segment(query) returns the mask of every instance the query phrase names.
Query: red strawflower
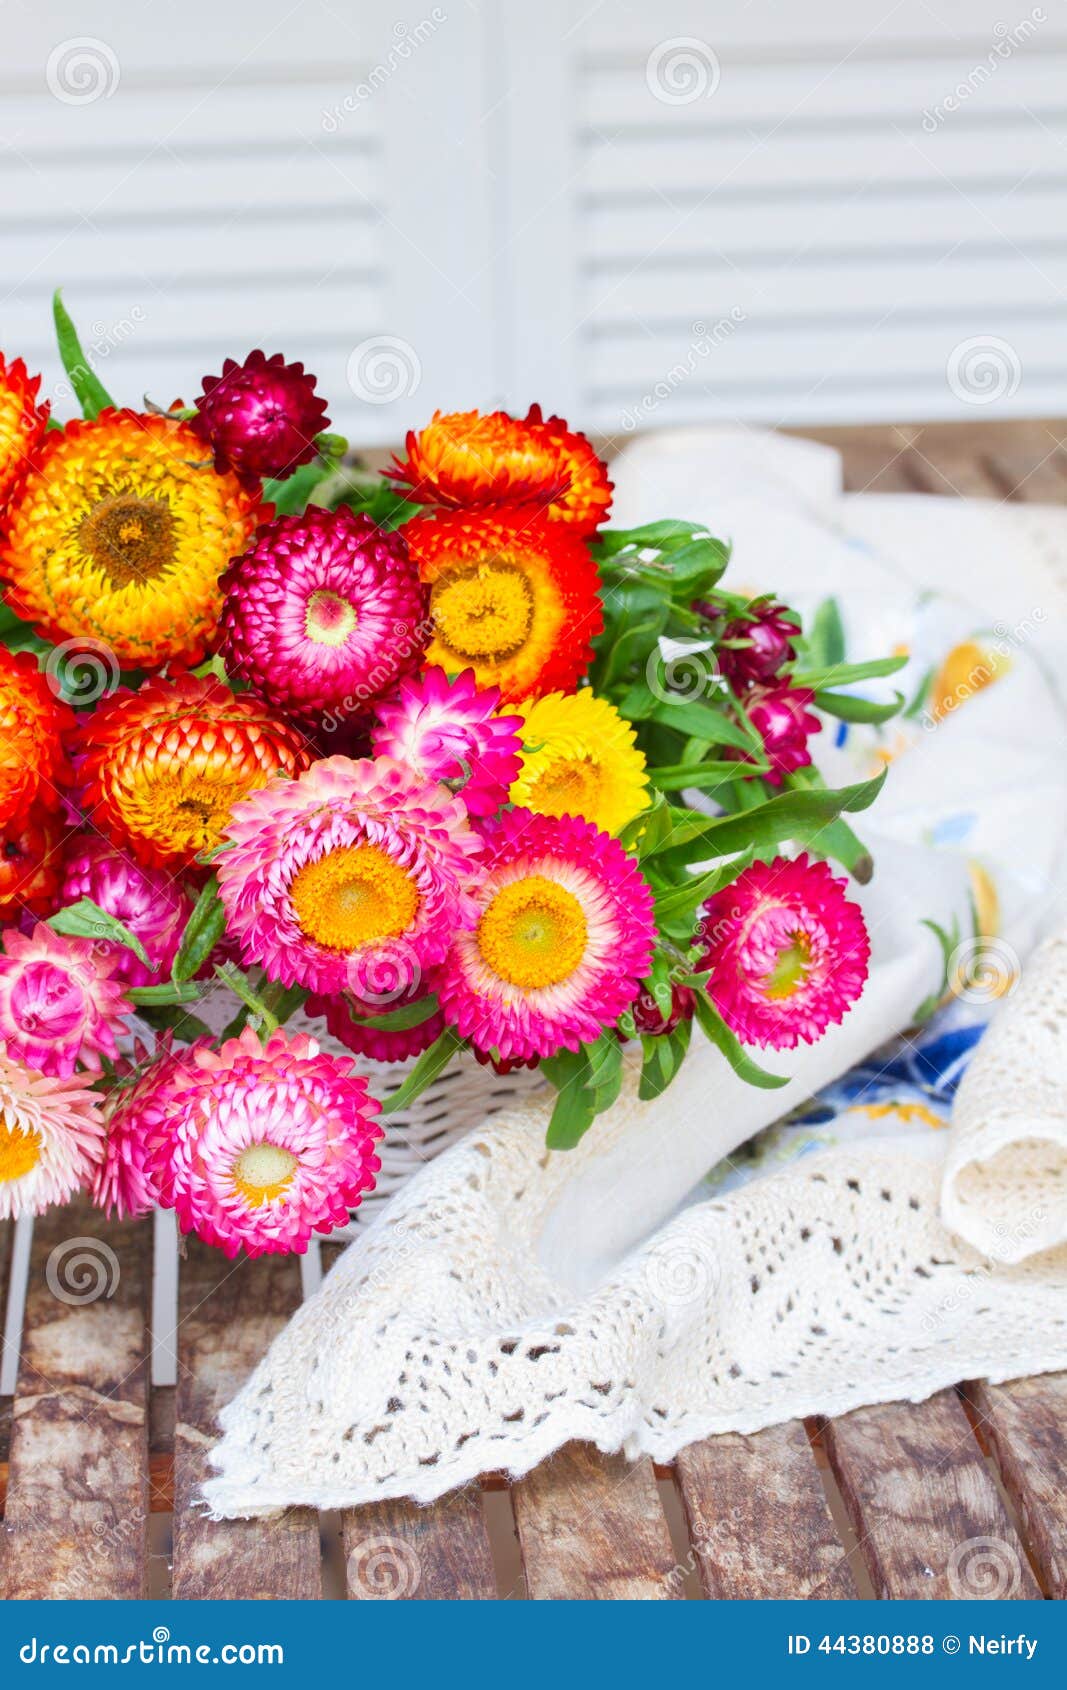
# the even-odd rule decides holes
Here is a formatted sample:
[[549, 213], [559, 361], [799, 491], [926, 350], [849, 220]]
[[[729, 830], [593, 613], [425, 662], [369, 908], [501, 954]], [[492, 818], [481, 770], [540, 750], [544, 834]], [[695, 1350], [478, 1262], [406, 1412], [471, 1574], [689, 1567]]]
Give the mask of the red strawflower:
[[30, 377], [22, 360], [18, 359], [9, 364], [0, 352], [0, 511], [5, 506], [31, 463], [34, 452], [46, 428], [49, 412], [48, 402], [38, 403], [41, 376]]
[[240, 364], [226, 358], [221, 376], [206, 376], [193, 427], [213, 449], [217, 469], [230, 468], [242, 476], [282, 478], [315, 456], [315, 437], [328, 426], [325, 402], [315, 394], [315, 377], [305, 372], [302, 363], [286, 364], [281, 353], [268, 358], [257, 348]]
[[812, 760], [808, 745], [808, 737], [821, 730], [822, 724], [809, 708], [815, 698], [811, 690], [792, 687], [786, 683], [773, 686], [754, 687], [745, 695], [744, 704], [753, 725], [762, 738], [765, 753], [772, 767], [763, 777], [771, 785], [781, 785], [782, 775], [811, 764]]
[[[729, 621], [721, 632], [718, 654], [721, 672], [736, 689], [741, 690], [751, 685], [773, 681], [785, 664], [796, 658], [795, 640], [799, 631], [795, 615], [788, 607], [772, 599], [752, 604], [749, 615]], [[744, 646], [730, 646], [730, 641], [744, 641]]]

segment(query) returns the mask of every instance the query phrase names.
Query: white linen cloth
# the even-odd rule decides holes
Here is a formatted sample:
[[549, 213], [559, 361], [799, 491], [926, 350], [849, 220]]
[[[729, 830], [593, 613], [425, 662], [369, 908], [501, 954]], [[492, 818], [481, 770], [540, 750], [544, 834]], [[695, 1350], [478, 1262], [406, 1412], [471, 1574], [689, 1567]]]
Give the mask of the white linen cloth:
[[[1046, 672], [1064, 634], [1067, 514], [927, 498], [841, 497], [837, 455], [806, 442], [705, 430], [634, 444], [617, 464], [617, 522], [627, 525], [679, 510], [736, 541], [729, 580], [811, 607], [833, 594], [844, 609], [850, 661], [899, 645], [913, 653], [901, 691], [928, 670], [927, 702], [881, 735], [827, 725], [818, 759], [830, 780], [852, 779], [891, 756], [890, 778], [874, 810], [855, 819], [877, 862], [871, 885], [856, 889], [872, 935], [872, 971], [863, 999], [816, 1047], [762, 1056], [792, 1080], [778, 1093], [746, 1087], [697, 1033], [680, 1077], [659, 1102], [639, 1103], [632, 1071], [617, 1103], [572, 1153], [544, 1151], [549, 1096], [529, 1092], [414, 1175], [348, 1250], [224, 1412], [205, 1503], [218, 1516], [261, 1514], [296, 1503], [332, 1509], [403, 1494], [425, 1502], [491, 1468], [521, 1474], [573, 1437], [667, 1460], [696, 1437], [899, 1398], [917, 1400], [965, 1376], [999, 1379], [1067, 1366], [1067, 1042], [1061, 1005], [1067, 992], [1067, 938], [1040, 948], [1017, 987], [1015, 965], [1040, 935], [1059, 930], [1067, 800], [1064, 713]], [[944, 961], [932, 919], [976, 967], [962, 1004], [886, 1051], [943, 983]], [[967, 1042], [998, 993], [1003, 1000], [960, 1088], [951, 1130], [931, 1051]], [[792, 1109], [794, 1119], [747, 1143]]]

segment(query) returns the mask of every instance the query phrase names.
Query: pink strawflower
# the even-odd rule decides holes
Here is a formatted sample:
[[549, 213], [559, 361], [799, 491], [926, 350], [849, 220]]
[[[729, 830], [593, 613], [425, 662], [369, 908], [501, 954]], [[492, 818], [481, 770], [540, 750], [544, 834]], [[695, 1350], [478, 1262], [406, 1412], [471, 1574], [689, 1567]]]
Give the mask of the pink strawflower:
[[770, 599], [751, 603], [748, 614], [728, 622], [719, 637], [721, 642], [742, 641], [743, 645], [719, 644], [718, 654], [721, 671], [736, 689], [773, 680], [787, 662], [794, 660], [796, 655], [795, 641], [799, 632], [797, 617], [787, 606]]
[[229, 673], [287, 714], [306, 720], [358, 718], [418, 665], [430, 634], [427, 593], [401, 533], [378, 528], [368, 517], [343, 506], [335, 511], [312, 507], [301, 516], [286, 516], [260, 530], [252, 547], [223, 573], [222, 653]]
[[24, 1214], [40, 1214], [52, 1204], [64, 1202], [88, 1180], [101, 1154], [104, 1132], [97, 1095], [79, 1083], [47, 1076], [0, 1052], [0, 1220], [14, 1219]]
[[213, 449], [217, 470], [231, 469], [244, 476], [283, 478], [315, 455], [315, 437], [328, 427], [325, 402], [315, 394], [316, 378], [305, 372], [302, 363], [286, 364], [281, 353], [267, 358], [261, 350], [255, 350], [240, 364], [226, 358], [221, 376], [204, 376], [193, 428]]
[[650, 963], [655, 937], [651, 891], [634, 862], [616, 840], [582, 819], [541, 816], [517, 807], [484, 827], [487, 849], [486, 870], [477, 891], [478, 925], [458, 932], [436, 982], [445, 1021], [482, 1050], [504, 1059], [547, 1056], [597, 1038], [603, 1029], [612, 1026], [636, 994]]
[[814, 696], [811, 690], [782, 685], [753, 687], [744, 697], [744, 704], [753, 725], [761, 737], [771, 768], [763, 777], [770, 785], [779, 786], [784, 774], [811, 764], [812, 760], [807, 740], [822, 727], [820, 720], [809, 708]]
[[403, 680], [397, 695], [378, 704], [378, 723], [371, 737], [374, 751], [402, 762], [427, 781], [443, 780], [461, 793], [469, 814], [488, 817], [500, 808], [521, 768], [521, 715], [494, 715], [501, 699], [498, 687], [478, 689], [472, 668], [450, 681], [442, 668], [434, 666], [419, 677]]
[[417, 1024], [404, 1028], [381, 1028], [373, 1023], [406, 1007], [419, 998], [417, 989], [390, 1000], [387, 996], [380, 1003], [368, 1002], [345, 995], [307, 998], [305, 1009], [310, 1016], [323, 1016], [329, 1034], [355, 1053], [383, 1062], [396, 1062], [419, 1054], [433, 1043], [444, 1029], [444, 1019], [439, 1008]]
[[803, 854], [793, 861], [783, 858], [753, 864], [706, 904], [702, 927], [707, 946], [700, 968], [711, 970], [707, 990], [726, 1021], [744, 1043], [786, 1049], [817, 1041], [831, 1024], [839, 1023], [862, 991], [867, 976], [870, 947], [861, 909], [845, 897], [847, 881], [835, 878], [826, 863]]
[[79, 835], [71, 842], [65, 862], [61, 901], [65, 905], [87, 897], [119, 921], [142, 942], [152, 966], [145, 966], [131, 949], [110, 940], [99, 940], [99, 953], [114, 959], [113, 979], [132, 987], [158, 983], [169, 974], [191, 907], [178, 882], [162, 870], [140, 866], [99, 835]]
[[99, 1070], [101, 1054], [116, 1059], [115, 1031], [122, 1031], [121, 1017], [131, 1011], [120, 981], [113, 978], [114, 961], [96, 941], [59, 935], [40, 922], [28, 937], [11, 928], [4, 932], [0, 957], [0, 1044], [7, 1054], [48, 1075], [70, 1077], [79, 1061], [88, 1068]]
[[161, 1083], [161, 1110], [170, 1134], [166, 1198], [173, 1203], [182, 1232], [191, 1232], [233, 1257], [243, 1247], [251, 1257], [270, 1252], [304, 1252], [313, 1231], [328, 1232], [349, 1219], [349, 1211], [373, 1185], [380, 1163], [373, 1146], [382, 1133], [375, 1121], [379, 1108], [351, 1058], [327, 1055], [313, 1038], [278, 1028], [264, 1046], [249, 1027], [216, 1051], [204, 1045], [191, 1046]]
[[318, 762], [294, 781], [275, 780], [233, 807], [227, 835], [235, 844], [218, 859], [218, 875], [230, 933], [238, 941], [244, 962], [262, 964], [271, 978], [329, 995], [345, 989], [366, 1000], [380, 1001], [417, 987], [424, 971], [441, 960], [456, 928], [472, 925], [478, 914], [473, 889], [482, 848], [461, 801], [439, 784], [427, 784], [391, 758], [353, 760], [339, 756]]
[[170, 1133], [165, 1107], [168, 1083], [178, 1072], [181, 1058], [172, 1050], [169, 1033], [162, 1038], [153, 1057], [139, 1046], [134, 1059], [103, 1098], [103, 1117], [106, 1133], [102, 1159], [95, 1171], [91, 1190], [92, 1200], [108, 1215], [141, 1216], [164, 1199], [164, 1191], [170, 1182]]

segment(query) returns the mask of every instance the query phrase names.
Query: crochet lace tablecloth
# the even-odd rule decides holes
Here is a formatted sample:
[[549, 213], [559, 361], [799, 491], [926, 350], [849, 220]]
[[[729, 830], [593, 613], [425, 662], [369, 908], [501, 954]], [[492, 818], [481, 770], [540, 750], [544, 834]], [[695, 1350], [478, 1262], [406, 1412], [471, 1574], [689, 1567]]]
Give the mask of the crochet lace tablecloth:
[[[425, 1103], [417, 1159], [441, 1140], [451, 1146], [408, 1178], [396, 1132], [386, 1155], [391, 1195], [276, 1342], [224, 1415], [205, 1502], [218, 1516], [257, 1514], [299, 1503], [332, 1509], [403, 1494], [425, 1502], [489, 1469], [521, 1474], [571, 1438], [667, 1460], [693, 1438], [901, 1398], [917, 1400], [964, 1377], [1003, 1378], [1067, 1366], [1067, 938], [1053, 938], [1029, 955], [1036, 936], [1059, 931], [1067, 784], [1063, 716], [1043, 663], [1062, 633], [1067, 525], [1061, 513], [1034, 514], [988, 510], [984, 524], [964, 501], [904, 500], [881, 525], [865, 502], [838, 499], [828, 455], [807, 446], [759, 449], [746, 442], [683, 442], [681, 469], [662, 441], [618, 479], [627, 521], [664, 509], [663, 482], [681, 478], [726, 510], [737, 547], [736, 578], [787, 592], [837, 593], [855, 612], [862, 658], [899, 636], [910, 646], [948, 638], [952, 657], [987, 636], [1009, 647], [992, 684], [965, 694], [960, 709], [915, 715], [884, 748], [896, 763], [867, 829], [878, 870], [861, 895], [873, 945], [869, 988], [843, 1024], [810, 1050], [777, 1057], [792, 1083], [774, 1095], [744, 1087], [699, 1037], [676, 1085], [657, 1103], [638, 1103], [632, 1070], [619, 1101], [571, 1154], [544, 1151], [547, 1099], [536, 1086], [451, 1144], [478, 1105], [462, 1069]], [[943, 982], [943, 953], [926, 920], [955, 935], [972, 966], [962, 1002], [886, 1049]], [[872, 755], [861, 735], [846, 735], [821, 755], [834, 779]], [[925, 578], [961, 588], [936, 602], [902, 585]], [[992, 1019], [945, 1120], [963, 1063], [991, 1011]], [[981, 545], [994, 549], [1016, 541], [1007, 577]]]

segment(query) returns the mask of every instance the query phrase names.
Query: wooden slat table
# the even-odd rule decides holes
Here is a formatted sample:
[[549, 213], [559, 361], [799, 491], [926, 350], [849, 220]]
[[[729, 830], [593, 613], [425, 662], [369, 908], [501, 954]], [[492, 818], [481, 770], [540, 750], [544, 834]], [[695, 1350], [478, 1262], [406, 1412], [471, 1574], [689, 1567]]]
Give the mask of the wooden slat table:
[[[193, 1506], [219, 1405], [229, 1398], [300, 1300], [300, 1270], [296, 1261], [232, 1262], [194, 1243], [181, 1263], [176, 1388], [148, 1391], [151, 1225], [113, 1225], [77, 1203], [36, 1223], [15, 1397], [0, 1404], [0, 1592], [7, 1597], [325, 1597], [375, 1599], [856, 1597], [1067, 1596], [1067, 1374], [992, 1386], [966, 1382], [921, 1404], [865, 1408], [825, 1424], [789, 1423], [749, 1437], [724, 1436], [692, 1445], [666, 1470], [571, 1445], [510, 1490], [494, 1475], [425, 1509], [393, 1501], [325, 1518], [299, 1508], [272, 1522], [213, 1523]], [[805, 431], [843, 450], [849, 488], [1067, 503], [1067, 422], [983, 423]], [[0, 1222], [0, 1308], [6, 1304], [13, 1227]], [[99, 1269], [111, 1277], [102, 1297], [78, 1300]]]

